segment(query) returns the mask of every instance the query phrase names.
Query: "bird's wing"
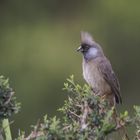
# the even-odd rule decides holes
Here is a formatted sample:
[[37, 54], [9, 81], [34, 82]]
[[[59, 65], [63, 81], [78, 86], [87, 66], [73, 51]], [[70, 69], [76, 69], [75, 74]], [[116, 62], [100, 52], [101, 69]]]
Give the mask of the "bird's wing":
[[120, 93], [120, 87], [119, 82], [113, 70], [112, 71], [112, 67], [109, 61], [110, 60], [104, 59], [100, 59], [99, 65], [99, 69], [103, 75], [103, 76], [106, 81], [110, 86], [113, 93], [114, 95], [115, 93], [115, 99], [117, 103], [122, 103], [122, 99]]

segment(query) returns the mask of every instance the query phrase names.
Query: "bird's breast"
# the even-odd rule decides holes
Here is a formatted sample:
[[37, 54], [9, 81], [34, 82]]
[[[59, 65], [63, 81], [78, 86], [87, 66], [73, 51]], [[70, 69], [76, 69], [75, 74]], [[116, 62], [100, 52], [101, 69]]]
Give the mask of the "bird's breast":
[[99, 94], [104, 94], [104, 92], [108, 92], [110, 91], [110, 87], [106, 82], [104, 78], [102, 73], [99, 71], [98, 67], [98, 63], [97, 63], [93, 61], [85, 62], [87, 61], [83, 60], [83, 76], [86, 81], [91, 87], [99, 92], [101, 93]]

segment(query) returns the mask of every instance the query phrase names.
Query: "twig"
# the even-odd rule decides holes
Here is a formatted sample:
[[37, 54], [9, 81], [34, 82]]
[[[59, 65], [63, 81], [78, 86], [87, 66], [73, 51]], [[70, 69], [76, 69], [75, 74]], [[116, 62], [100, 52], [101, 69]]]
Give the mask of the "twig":
[[65, 130], [66, 130], [70, 128], [70, 125], [66, 126], [62, 129]]
[[70, 113], [78, 118], [80, 118], [80, 116], [79, 116], [73, 112], [69, 110]]
[[44, 132], [40, 131], [39, 132], [40, 120], [38, 120], [37, 125], [35, 127], [34, 131], [32, 131], [30, 135], [26, 138], [24, 139], [26, 140], [30, 140], [38, 137], [43, 135], [43, 133]]
[[88, 116], [88, 110], [89, 110], [87, 101], [84, 101], [83, 114], [81, 117], [81, 128], [82, 130], [86, 128], [87, 127], [86, 120]]
[[8, 100], [3, 104], [6, 105], [11, 101], [11, 99], [14, 94], [14, 92], [11, 92], [9, 97]]
[[[43, 136], [43, 132], [41, 131], [35, 133], [33, 130], [30, 135], [26, 138], [25, 139], [26, 140], [31, 140], [36, 138], [40, 136]], [[23, 139], [23, 140], [24, 140], [24, 139]]]

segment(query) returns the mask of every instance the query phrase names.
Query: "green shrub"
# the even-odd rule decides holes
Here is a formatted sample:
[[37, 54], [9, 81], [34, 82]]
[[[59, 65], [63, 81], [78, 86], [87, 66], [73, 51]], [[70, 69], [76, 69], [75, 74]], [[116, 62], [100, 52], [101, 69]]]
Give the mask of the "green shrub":
[[[64, 105], [58, 109], [64, 116], [60, 119], [56, 117], [49, 118], [45, 115], [43, 120], [34, 125], [32, 130], [29, 136], [25, 136], [24, 132], [20, 132], [18, 138], [15, 140], [102, 140], [109, 139], [113, 140], [114, 138], [113, 134], [122, 132], [120, 138], [123, 140], [128, 140], [129, 138], [126, 128], [130, 126], [135, 126], [135, 130], [133, 137], [134, 140], [140, 140], [140, 106], [134, 106], [134, 113], [133, 117], [129, 117], [128, 113], [127, 111], [117, 115], [115, 107], [111, 107], [105, 99], [100, 96], [93, 93], [88, 85], [84, 85], [83, 87], [78, 84], [76, 84], [74, 80], [74, 76], [71, 76], [64, 85], [63, 89], [69, 92], [68, 99], [64, 101]], [[20, 104], [16, 102], [16, 98], [15, 98], [13, 90], [9, 86], [8, 80], [1, 76], [0, 79], [0, 110], [1, 128], [1, 132], [0, 139], [12, 140], [12, 138], [8, 121], [7, 120], [6, 125], [2, 125], [5, 120], [9, 118], [13, 113], [18, 113], [20, 106]]]

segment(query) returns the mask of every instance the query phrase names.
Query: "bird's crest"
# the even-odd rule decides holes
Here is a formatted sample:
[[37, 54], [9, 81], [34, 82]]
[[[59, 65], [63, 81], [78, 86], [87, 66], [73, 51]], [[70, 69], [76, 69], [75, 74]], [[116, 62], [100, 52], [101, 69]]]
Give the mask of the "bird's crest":
[[95, 42], [92, 36], [87, 32], [85, 32], [81, 31], [81, 42], [82, 44], [86, 44], [93, 45]]

